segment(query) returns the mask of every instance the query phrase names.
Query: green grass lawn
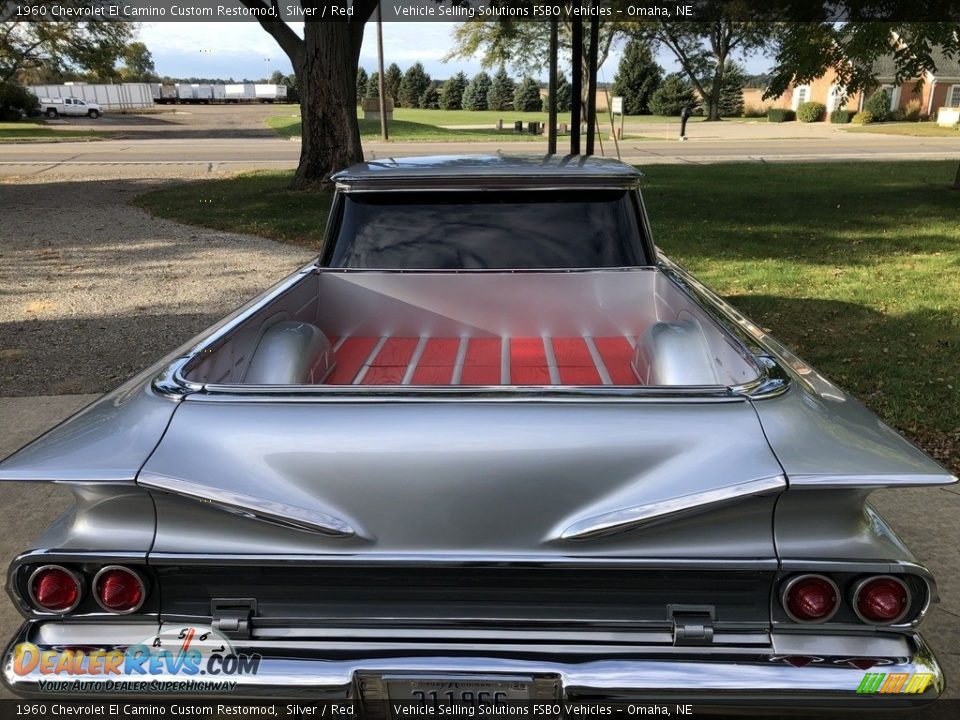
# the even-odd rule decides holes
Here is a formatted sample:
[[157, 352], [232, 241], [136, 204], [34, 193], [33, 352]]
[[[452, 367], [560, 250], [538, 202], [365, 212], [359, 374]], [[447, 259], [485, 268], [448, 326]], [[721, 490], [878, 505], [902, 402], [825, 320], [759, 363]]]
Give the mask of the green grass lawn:
[[135, 199], [134, 203], [157, 215], [184, 222], [232, 232], [254, 234], [290, 243], [317, 247], [329, 212], [331, 195], [294, 192], [287, 190], [291, 171], [260, 171], [241, 174], [229, 179], [206, 180], [174, 185], [152, 191]]
[[[894, 425], [906, 432], [956, 470], [960, 469], [960, 223], [956, 222], [960, 195], [947, 189], [956, 170], [956, 161], [943, 162], [782, 164], [654, 165], [644, 169], [643, 190], [656, 241], [664, 251]], [[315, 247], [321, 236], [329, 198], [285, 191], [289, 173], [271, 172], [186, 184], [151, 192], [137, 202], [159, 215], [227, 230], [253, 233]]]
[[46, 141], [50, 140], [59, 141], [74, 139], [105, 137], [105, 133], [91, 130], [61, 130], [49, 127], [30, 121], [23, 121], [19, 122], [0, 122], [0, 142], [27, 141]]
[[[535, 136], [525, 133], [516, 133], [513, 129], [514, 122], [519, 120], [525, 124], [532, 121], [547, 122], [547, 114], [543, 112], [487, 111], [452, 111], [397, 108], [388, 127], [390, 138], [403, 141], [450, 141], [493, 140], [516, 141], [545, 140], [545, 136]], [[268, 117], [265, 123], [283, 137], [297, 137], [302, 133], [299, 112]], [[380, 136], [380, 120], [364, 120], [358, 110], [361, 137], [365, 140], [377, 140]], [[651, 116], [625, 116], [625, 124], [675, 123], [679, 125], [680, 117]], [[609, 116], [605, 113], [599, 113], [598, 120], [601, 135], [605, 138], [609, 135]], [[570, 123], [570, 113], [563, 113], [558, 116], [558, 123]], [[625, 139], [633, 140], [660, 139], [628, 134]], [[504, 120], [504, 131], [495, 130], [497, 119]], [[690, 122], [701, 122], [703, 117], [692, 117]], [[468, 127], [489, 124], [488, 128]], [[619, 128], [620, 119], [618, 115], [615, 120]], [[731, 118], [733, 122], [744, 118]]]
[[881, 123], [862, 126], [850, 126], [843, 129], [850, 132], [885, 134], [907, 136], [934, 137], [950, 137], [960, 140], [960, 130], [956, 127], [942, 127], [933, 122], [907, 122], [903, 123]]
[[[505, 141], [509, 142], [546, 140], [544, 136], [516, 132], [512, 129], [499, 131], [494, 127], [487, 129], [453, 129], [440, 127], [420, 122], [395, 119], [389, 123], [388, 132], [391, 140], [428, 142], [443, 141]], [[284, 137], [298, 137], [301, 133], [301, 125], [299, 116], [272, 116], [267, 118], [267, 125]], [[381, 130], [379, 120], [366, 120], [360, 119], [359, 124], [362, 141], [370, 141], [379, 139]]]

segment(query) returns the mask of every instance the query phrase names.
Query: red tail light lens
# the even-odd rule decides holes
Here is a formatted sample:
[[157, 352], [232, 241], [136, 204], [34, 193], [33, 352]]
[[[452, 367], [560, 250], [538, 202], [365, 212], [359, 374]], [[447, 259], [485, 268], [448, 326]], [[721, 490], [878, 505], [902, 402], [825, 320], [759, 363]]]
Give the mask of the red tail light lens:
[[67, 613], [73, 610], [79, 603], [82, 593], [80, 578], [72, 572], [64, 567], [53, 565], [47, 565], [36, 569], [29, 578], [28, 587], [30, 597], [34, 605], [39, 609], [46, 612]]
[[138, 574], [127, 568], [120, 566], [107, 566], [98, 572], [93, 583], [94, 595], [99, 605], [109, 612], [120, 614], [132, 613], [141, 607], [146, 595], [144, 583]]
[[911, 599], [910, 592], [905, 583], [893, 576], [878, 576], [862, 580], [855, 589], [853, 596], [853, 605], [856, 613], [864, 621], [873, 624], [893, 624], [903, 619], [909, 610]]
[[797, 622], [812, 623], [818, 623], [827, 621], [835, 614], [839, 606], [840, 596], [838, 589], [833, 581], [823, 575], [801, 575], [793, 578], [785, 584], [782, 596], [782, 604], [789, 617]]

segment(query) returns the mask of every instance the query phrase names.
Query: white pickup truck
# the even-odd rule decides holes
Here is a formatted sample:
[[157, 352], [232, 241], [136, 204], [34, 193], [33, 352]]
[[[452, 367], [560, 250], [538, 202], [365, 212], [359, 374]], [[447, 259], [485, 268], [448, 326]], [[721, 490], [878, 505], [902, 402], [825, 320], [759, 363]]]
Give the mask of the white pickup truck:
[[68, 97], [64, 98], [47, 99], [43, 98], [40, 99], [40, 106], [41, 112], [49, 118], [56, 118], [61, 115], [70, 116], [87, 116], [94, 119], [98, 118], [103, 113], [100, 105], [82, 100], [78, 98]]

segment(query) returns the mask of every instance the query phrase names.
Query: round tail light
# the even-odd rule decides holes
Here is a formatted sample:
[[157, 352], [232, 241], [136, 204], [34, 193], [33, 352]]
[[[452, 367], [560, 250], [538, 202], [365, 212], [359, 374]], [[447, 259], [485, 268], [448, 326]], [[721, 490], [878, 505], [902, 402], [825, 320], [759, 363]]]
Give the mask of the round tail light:
[[119, 614], [125, 614], [134, 612], [142, 606], [146, 596], [144, 582], [138, 574], [128, 568], [121, 566], [108, 566], [101, 569], [94, 578], [93, 587], [95, 598], [100, 607], [109, 612]]
[[79, 604], [82, 594], [82, 587], [80, 577], [71, 571], [61, 566], [55, 565], [45, 565], [34, 570], [28, 581], [28, 589], [30, 598], [34, 605], [42, 611], [60, 613], [69, 613]]
[[893, 624], [903, 619], [909, 611], [911, 596], [909, 589], [903, 581], [891, 576], [875, 576], [862, 580], [855, 588], [853, 594], [853, 606], [856, 613], [861, 620], [871, 624]]
[[818, 623], [825, 622], [834, 616], [839, 606], [840, 595], [836, 584], [826, 576], [808, 574], [794, 577], [784, 585], [782, 596], [782, 604], [788, 616], [794, 621], [806, 623]]

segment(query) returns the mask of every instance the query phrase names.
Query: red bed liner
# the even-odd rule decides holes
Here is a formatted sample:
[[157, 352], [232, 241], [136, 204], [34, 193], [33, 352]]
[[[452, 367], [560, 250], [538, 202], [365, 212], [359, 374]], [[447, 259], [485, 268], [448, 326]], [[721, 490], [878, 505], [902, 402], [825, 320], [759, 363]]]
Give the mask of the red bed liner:
[[474, 338], [356, 337], [333, 338], [336, 366], [323, 383], [331, 385], [609, 385], [639, 385], [640, 381], [632, 367], [634, 356], [633, 339], [626, 336], [593, 338], [588, 336], [556, 338], [530, 337]]

